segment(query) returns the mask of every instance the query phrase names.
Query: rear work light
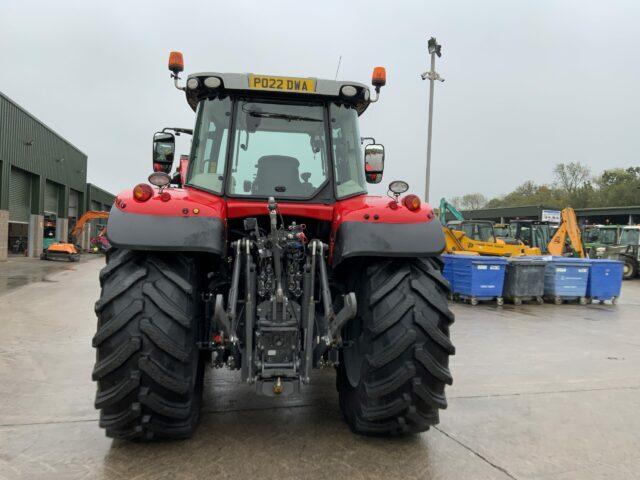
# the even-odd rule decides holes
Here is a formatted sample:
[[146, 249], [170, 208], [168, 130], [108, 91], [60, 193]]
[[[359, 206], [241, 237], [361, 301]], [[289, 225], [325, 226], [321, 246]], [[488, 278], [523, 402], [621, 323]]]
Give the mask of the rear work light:
[[403, 199], [403, 203], [406, 208], [411, 211], [415, 211], [419, 210], [421, 205], [421, 201], [419, 197], [416, 195], [411, 194], [406, 196]]
[[145, 202], [149, 200], [153, 195], [153, 190], [151, 186], [147, 184], [139, 184], [134, 187], [133, 192], [133, 196], [135, 200], [141, 202]]
[[187, 82], [187, 88], [191, 90], [194, 90], [198, 88], [199, 84], [199, 82], [197, 78], [190, 78]]
[[220, 87], [222, 82], [221, 82], [220, 78], [216, 77], [208, 77], [204, 79], [204, 84], [207, 88], [214, 89]]
[[354, 97], [358, 92], [356, 88], [350, 85], [346, 85], [341, 88], [341, 93], [343, 96], [350, 97]]

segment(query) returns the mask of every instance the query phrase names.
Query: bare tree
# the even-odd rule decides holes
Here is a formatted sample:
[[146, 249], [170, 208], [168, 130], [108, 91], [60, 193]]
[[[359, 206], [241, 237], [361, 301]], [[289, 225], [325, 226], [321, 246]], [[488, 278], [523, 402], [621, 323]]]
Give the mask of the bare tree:
[[481, 208], [485, 206], [488, 201], [486, 197], [480, 193], [474, 193], [470, 194], [467, 194], [462, 197], [460, 204], [463, 209], [468, 210], [476, 210]]
[[462, 198], [458, 196], [454, 196], [456, 197], [451, 197], [448, 201], [448, 203], [452, 205], [457, 209], [461, 209], [462, 207]]
[[578, 162], [571, 162], [566, 164], [564, 163], [557, 164], [554, 170], [555, 179], [558, 186], [570, 195], [574, 195], [580, 188], [586, 184], [590, 177], [590, 171], [589, 167]]

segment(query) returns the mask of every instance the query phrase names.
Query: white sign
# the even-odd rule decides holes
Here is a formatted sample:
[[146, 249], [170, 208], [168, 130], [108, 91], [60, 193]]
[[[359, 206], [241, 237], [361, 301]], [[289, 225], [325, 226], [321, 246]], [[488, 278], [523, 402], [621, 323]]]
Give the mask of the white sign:
[[561, 212], [557, 210], [542, 210], [541, 219], [543, 221], [545, 221], [553, 223], [560, 223], [561, 221]]

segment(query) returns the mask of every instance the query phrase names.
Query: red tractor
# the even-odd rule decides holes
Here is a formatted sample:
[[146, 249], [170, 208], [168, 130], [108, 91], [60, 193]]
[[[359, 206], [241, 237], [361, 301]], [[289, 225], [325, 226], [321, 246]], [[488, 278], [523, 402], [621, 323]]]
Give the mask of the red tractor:
[[[383, 67], [374, 69], [375, 98], [367, 86], [355, 82], [242, 74], [204, 73], [190, 75], [182, 88], [178, 75], [183, 69], [182, 54], [172, 51], [169, 64], [176, 87], [185, 92], [188, 104], [196, 113], [195, 129], [166, 129], [153, 136], [153, 172], [148, 181], [118, 195], [108, 221], [107, 235], [112, 246], [100, 276], [102, 293], [95, 307], [99, 323], [93, 342], [98, 354], [92, 378], [99, 383], [95, 405], [100, 411], [100, 423], [109, 437], [145, 440], [189, 437], [199, 421], [205, 364], [240, 371], [241, 378], [263, 396], [284, 396], [298, 393], [312, 378], [312, 369], [332, 366], [336, 369], [340, 408], [351, 430], [362, 434], [383, 435], [420, 432], [439, 422], [439, 409], [446, 408], [445, 385], [453, 381], [447, 364], [454, 351], [448, 332], [454, 318], [447, 305], [448, 284], [442, 275], [439, 256], [445, 246], [442, 228], [431, 207], [408, 193], [406, 182], [391, 182], [388, 197], [367, 195], [367, 183], [380, 183], [384, 164], [384, 146], [368, 143], [362, 155], [358, 118], [377, 99], [386, 79]], [[193, 135], [191, 152], [175, 176], [170, 175], [176, 143], [173, 133]]]

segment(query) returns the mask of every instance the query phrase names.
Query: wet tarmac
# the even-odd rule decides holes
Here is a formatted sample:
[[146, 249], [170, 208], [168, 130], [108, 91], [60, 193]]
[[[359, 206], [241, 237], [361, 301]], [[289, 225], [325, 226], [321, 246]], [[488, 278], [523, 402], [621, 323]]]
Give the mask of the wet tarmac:
[[4, 262], [0, 262], [0, 295], [14, 289], [33, 283], [47, 281], [54, 281], [47, 278], [53, 274], [65, 270], [75, 270], [75, 265], [64, 261], [47, 261], [16, 255], [9, 255], [8, 260]]
[[458, 352], [452, 362], [454, 385], [448, 390], [449, 408], [441, 414], [441, 424], [422, 435], [396, 439], [365, 438], [352, 434], [340, 418], [335, 389], [335, 374], [330, 370], [319, 371], [299, 398], [286, 400], [257, 398], [250, 387], [241, 384], [237, 375], [221, 370], [207, 371], [204, 415], [193, 439], [155, 444], [135, 444], [107, 439], [99, 426], [93, 404], [95, 387], [89, 378], [95, 356], [89, 343], [95, 328], [93, 304], [98, 295], [97, 273], [103, 261], [86, 255], [81, 263], [41, 278], [47, 279], [0, 292], [0, 479], [202, 479], [206, 478], [351, 479], [639, 479], [640, 473], [640, 281], [626, 282], [619, 305], [536, 305], [513, 307], [455, 305], [456, 321], [452, 333]]

